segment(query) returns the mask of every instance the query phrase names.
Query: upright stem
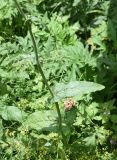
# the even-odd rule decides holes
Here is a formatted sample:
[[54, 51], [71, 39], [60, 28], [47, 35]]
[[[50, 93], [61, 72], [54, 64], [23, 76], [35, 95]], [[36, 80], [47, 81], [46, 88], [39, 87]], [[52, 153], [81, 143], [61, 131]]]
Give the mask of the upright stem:
[[37, 67], [39, 68], [37, 68], [43, 79], [45, 84], [50, 92], [51, 95], [54, 99], [54, 95], [47, 81], [43, 71], [41, 67], [41, 65], [39, 61], [37, 48], [36, 44], [33, 33], [32, 34], [31, 21], [28, 21], [29, 24], [28, 27], [31, 38], [33, 44], [35, 56], [36, 57]]
[[[28, 28], [31, 38], [33, 45], [35, 55], [36, 59], [36, 60], [38, 71], [41, 75], [45, 84], [47, 87], [53, 99], [54, 97], [54, 95], [49, 85], [42, 69], [38, 56], [38, 52], [36, 43], [33, 33], [32, 34], [31, 20], [29, 20], [27, 21], [28, 25]], [[60, 110], [58, 102], [55, 102], [56, 109], [58, 114], [59, 124], [59, 129], [61, 133], [63, 140], [64, 143], [66, 143], [65, 139], [65, 135], [63, 134], [62, 125], [62, 119]], [[23, 18], [26, 20], [27, 20], [25, 14], [21, 8], [18, 2], [16, 1], [18, 0], [12, 0], [16, 3], [15, 4]]]

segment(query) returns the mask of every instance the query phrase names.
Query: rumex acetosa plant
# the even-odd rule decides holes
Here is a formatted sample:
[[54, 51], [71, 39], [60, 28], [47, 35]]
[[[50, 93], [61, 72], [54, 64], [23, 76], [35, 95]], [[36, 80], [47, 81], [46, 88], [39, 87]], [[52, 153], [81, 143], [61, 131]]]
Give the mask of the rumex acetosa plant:
[[[94, 35], [92, 34], [99, 27], [92, 29], [91, 36], [86, 47], [84, 47], [79, 36], [78, 41], [75, 32], [81, 27], [78, 23], [72, 27], [69, 27], [68, 23], [60, 23], [63, 19], [55, 14], [54, 13], [52, 18], [50, 19], [46, 17], [41, 17], [43, 21], [42, 25], [36, 18], [36, 12], [32, 13], [30, 8], [25, 7], [25, 2], [21, 7], [17, 4], [20, 8], [18, 14], [22, 20], [22, 26], [28, 34], [25, 38], [15, 36], [16, 43], [10, 43], [9, 46], [12, 46], [10, 50], [11, 55], [7, 54], [6, 60], [8, 64], [3, 61], [1, 70], [2, 76], [2, 80], [7, 77], [7, 82], [11, 87], [9, 94], [12, 98], [14, 97], [21, 100], [18, 102], [15, 101], [19, 108], [12, 106], [5, 106], [0, 113], [3, 120], [13, 122], [15, 121], [22, 124], [20, 130], [24, 137], [30, 135], [29, 154], [31, 154], [31, 149], [35, 151], [33, 140], [36, 139], [34, 142], [38, 139], [39, 143], [37, 142], [35, 146], [44, 154], [43, 148], [37, 146], [41, 143], [46, 151], [54, 154], [54, 149], [50, 150], [46, 150], [51, 144], [47, 135], [48, 132], [55, 132], [58, 136], [53, 138], [62, 139], [63, 144], [60, 143], [59, 150], [59, 154], [64, 157], [66, 157], [62, 151], [62, 146], [67, 148], [66, 153], [68, 153], [71, 146], [69, 142], [73, 142], [74, 147], [75, 138], [84, 142], [83, 144], [91, 145], [91, 143], [95, 145], [99, 140], [99, 144], [105, 140], [105, 136], [108, 134], [104, 127], [90, 127], [90, 126], [95, 126], [94, 122], [96, 121], [96, 124], [102, 120], [105, 121], [104, 117], [99, 116], [98, 108], [97, 104], [87, 104], [77, 103], [77, 102], [85, 99], [83, 96], [103, 89], [103, 86], [92, 82], [82, 81], [76, 81], [79, 80], [85, 80], [94, 81], [96, 74], [94, 76], [91, 71], [96, 68], [96, 58], [97, 54], [93, 55], [89, 50], [89, 44], [97, 53], [101, 50], [105, 51], [105, 47], [98, 38], [99, 42], [95, 40], [97, 35], [100, 37], [98, 33]], [[40, 83], [40, 79], [50, 92], [45, 96], [51, 98], [46, 103], [46, 107], [41, 110], [40, 101], [35, 101], [41, 97], [42, 102], [44, 93], [39, 93], [44, 89], [42, 88], [40, 92], [40, 85], [33, 85]], [[2, 104], [3, 106], [5, 101], [9, 101], [5, 105], [9, 105], [10, 101], [6, 95], [3, 100], [1, 97]], [[26, 108], [32, 108], [33, 113], [29, 114], [25, 114]], [[53, 106], [53, 101], [55, 104], [58, 112], [60, 109], [61, 114], [57, 114]], [[26, 145], [28, 144], [28, 140], [24, 140], [22, 135], [18, 134], [18, 136], [21, 136], [22, 141], [26, 141]], [[83, 25], [85, 26], [89, 23], [83, 19]], [[41, 71], [42, 78], [36, 73]], [[77, 135], [78, 137], [76, 138], [75, 129], [78, 129]], [[33, 99], [34, 103], [26, 104]], [[39, 134], [41, 133], [46, 133], [45, 137]], [[95, 1], [94, 6], [98, 5], [98, 1]], [[83, 128], [84, 123], [89, 127]], [[80, 2], [75, 1], [77, 7]], [[102, 31], [106, 24], [104, 22], [104, 27], [102, 23]], [[41, 64], [37, 59], [41, 57]], [[27, 63], [28, 59], [30, 59], [32, 63]], [[78, 136], [80, 131], [82, 132], [82, 136]], [[25, 14], [21, 15], [22, 9]], [[37, 42], [39, 38], [42, 42]], [[36, 91], [32, 94], [32, 89]], [[51, 101], [52, 106], [49, 106], [50, 102]], [[90, 135], [87, 129], [91, 131]], [[37, 46], [39, 52], [37, 54]], [[1, 84], [5, 84], [4, 80]], [[0, 124], [2, 127], [2, 119]], [[50, 142], [43, 143], [48, 140]], [[39, 3], [35, 1], [36, 5]], [[6, 51], [8, 46], [2, 48], [6, 48]], [[35, 51], [35, 58], [33, 57]], [[53, 89], [50, 87], [54, 85]], [[86, 99], [91, 98], [87, 96]], [[63, 102], [65, 107], [63, 109]], [[33, 111], [33, 104], [35, 109]], [[13, 53], [19, 54], [18, 56]], [[92, 13], [86, 13], [90, 15]], [[35, 14], [35, 17], [31, 16]], [[35, 59], [38, 61], [35, 63]], [[20, 75], [19, 72], [23, 72]], [[34, 80], [33, 77], [37, 77]], [[28, 100], [24, 99], [28, 97]], [[36, 108], [36, 102], [38, 103]], [[40, 141], [44, 139], [42, 143]], [[68, 19], [69, 16], [65, 18]], [[83, 30], [82, 33], [86, 31]], [[16, 141], [16, 146], [18, 145]], [[15, 70], [15, 72], [11, 71]]]
[[48, 89], [51, 95], [54, 99], [54, 102], [57, 110], [59, 123], [59, 130], [62, 136], [63, 142], [65, 145], [66, 143], [65, 136], [63, 132], [62, 123], [62, 119], [58, 102], [58, 100], [61, 100], [63, 98], [70, 97], [74, 96], [78, 94], [79, 94], [81, 97], [83, 93], [84, 94], [97, 91], [98, 90], [100, 90], [104, 88], [103, 86], [90, 82], [70, 82], [70, 83], [66, 85], [62, 84], [58, 84], [55, 88], [55, 91], [53, 92], [50, 87], [45, 76], [40, 63], [38, 56], [38, 54], [36, 42], [34, 36], [32, 32], [31, 23], [32, 23], [30, 19], [27, 19], [26, 15], [25, 14], [19, 4], [16, 0], [14, 0], [14, 2], [20, 12], [22, 16], [25, 20], [28, 26], [28, 28], [32, 42], [34, 50], [36, 60], [39, 73], [40, 73], [44, 81], [44, 82]]

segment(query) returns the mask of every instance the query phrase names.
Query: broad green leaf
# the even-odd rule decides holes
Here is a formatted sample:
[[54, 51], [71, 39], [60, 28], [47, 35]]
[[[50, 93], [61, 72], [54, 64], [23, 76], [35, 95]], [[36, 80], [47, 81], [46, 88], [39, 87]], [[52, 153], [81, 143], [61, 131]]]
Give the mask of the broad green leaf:
[[0, 82], [0, 95], [3, 95], [7, 93], [7, 85]]
[[22, 127], [24, 127], [28, 129], [34, 129], [38, 131], [44, 130], [49, 131], [50, 131], [54, 129], [54, 131], [57, 125], [57, 112], [53, 110], [47, 110], [45, 111], [37, 111], [29, 115], [25, 122], [22, 124]]
[[92, 145], [92, 146], [96, 145], [96, 138], [94, 133], [93, 135], [88, 137], [84, 139], [84, 142], [87, 142], [84, 144], [88, 146]]
[[112, 20], [109, 19], [108, 21], [108, 25], [109, 31], [108, 30], [109, 38], [113, 40], [114, 44], [114, 47], [117, 47], [117, 41], [116, 28], [112, 21]]
[[22, 122], [26, 115], [25, 113], [16, 107], [14, 106], [6, 106], [2, 108], [0, 112], [1, 115], [4, 120], [15, 121]]
[[66, 112], [65, 115], [65, 121], [66, 123], [69, 127], [72, 126], [76, 118], [77, 114], [77, 110], [78, 109], [74, 108], [71, 110]]
[[116, 133], [117, 131], [117, 124], [113, 124], [112, 127], [112, 128]]
[[0, 75], [2, 78], [11, 79], [17, 79], [22, 80], [29, 79], [29, 75], [25, 72], [27, 71], [22, 71], [18, 73], [19, 72], [14, 71], [8, 72], [2, 69], [0, 69], [0, 71], [1, 75]]
[[99, 91], [105, 88], [104, 87], [104, 86], [93, 82], [81, 81], [74, 81], [67, 84], [61, 83], [56, 84], [55, 88], [54, 89], [54, 95], [55, 95], [54, 99], [56, 102], [64, 98], [69, 97], [77, 96], [81, 97], [85, 94], [90, 94], [88, 93]]
[[117, 115], [111, 115], [111, 120], [113, 123], [117, 123]]

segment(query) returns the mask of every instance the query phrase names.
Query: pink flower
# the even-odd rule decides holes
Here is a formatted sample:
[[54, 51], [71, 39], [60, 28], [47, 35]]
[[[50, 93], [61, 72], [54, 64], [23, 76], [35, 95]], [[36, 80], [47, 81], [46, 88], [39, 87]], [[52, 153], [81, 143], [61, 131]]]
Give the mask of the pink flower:
[[75, 105], [75, 101], [71, 98], [70, 98], [65, 101], [64, 102], [65, 111], [71, 110]]

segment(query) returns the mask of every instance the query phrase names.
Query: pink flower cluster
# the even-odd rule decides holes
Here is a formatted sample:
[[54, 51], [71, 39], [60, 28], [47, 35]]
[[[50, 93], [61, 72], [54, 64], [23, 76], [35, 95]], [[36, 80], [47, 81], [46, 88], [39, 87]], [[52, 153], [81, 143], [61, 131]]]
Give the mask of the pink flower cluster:
[[70, 98], [64, 101], [65, 112], [66, 111], [71, 110], [75, 105], [75, 101], [71, 98]]

